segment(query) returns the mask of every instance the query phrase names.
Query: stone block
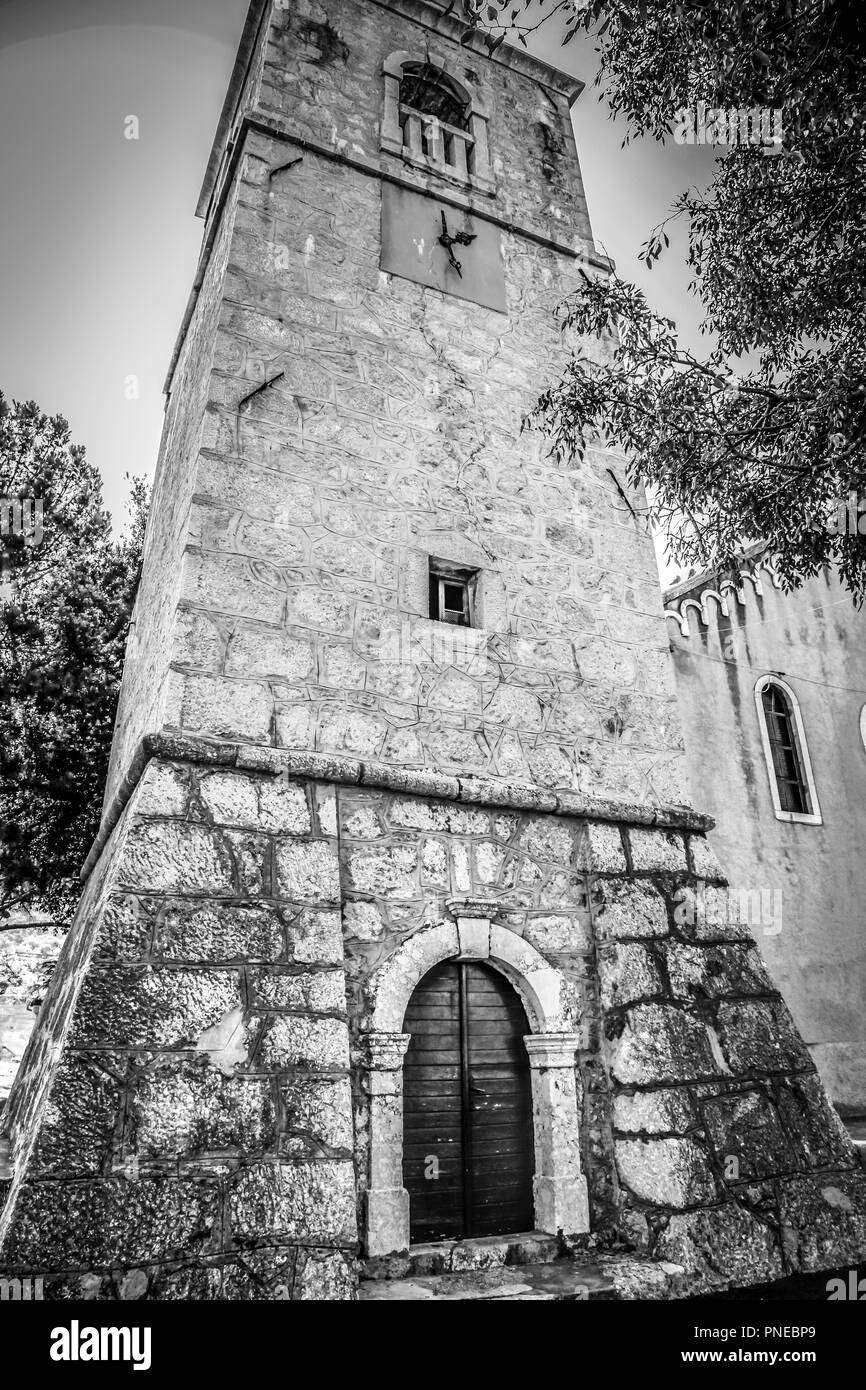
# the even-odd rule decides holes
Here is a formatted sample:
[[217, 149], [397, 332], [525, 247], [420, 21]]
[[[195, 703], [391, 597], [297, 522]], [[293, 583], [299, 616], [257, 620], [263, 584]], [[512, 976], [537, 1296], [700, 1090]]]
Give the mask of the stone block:
[[771, 1282], [782, 1277], [786, 1272], [776, 1237], [769, 1227], [738, 1205], [730, 1202], [707, 1210], [674, 1214], [660, 1236], [654, 1253], [656, 1259], [674, 1262], [689, 1271], [691, 1285], [696, 1293], [740, 1285], [747, 1286]]
[[716, 1186], [704, 1151], [690, 1139], [679, 1138], [616, 1140], [615, 1157], [621, 1183], [639, 1200], [655, 1206], [682, 1208], [712, 1202], [716, 1195]]
[[137, 1074], [130, 1091], [128, 1110], [130, 1124], [129, 1149], [140, 1158], [189, 1158], [236, 1153], [249, 1157], [273, 1146], [276, 1138], [276, 1119], [268, 1082], [253, 1077], [228, 1077], [212, 1066], [192, 1063], [175, 1063]]
[[749, 1001], [723, 1002], [719, 1005], [717, 1017], [722, 1047], [731, 1070], [736, 1073], [812, 1070], [811, 1058], [784, 1003], [778, 999], [774, 1001]]
[[273, 703], [269, 687], [261, 682], [238, 681], [192, 675], [183, 677], [180, 721], [184, 730], [202, 734], [241, 738], [248, 741], [270, 742], [270, 733]]
[[199, 793], [204, 809], [218, 824], [230, 826], [237, 825], [257, 828], [259, 820], [257, 783], [251, 777], [228, 772], [216, 772], [202, 777], [199, 783]]
[[340, 900], [340, 877], [336, 849], [324, 840], [305, 843], [283, 843], [276, 846], [276, 864], [278, 889], [282, 898], [295, 903], [308, 903], [320, 905], [338, 904]]
[[351, 1245], [357, 1238], [354, 1177], [351, 1162], [335, 1161], [257, 1164], [243, 1170], [232, 1183], [230, 1197], [232, 1232], [235, 1239], [299, 1240], [306, 1244], [321, 1244], [323, 1240]]
[[285, 952], [285, 927], [275, 911], [263, 908], [177, 901], [169, 904], [160, 913], [156, 930], [155, 955], [160, 959], [200, 964], [263, 960], [274, 961], [281, 959]]
[[866, 1245], [866, 1175], [859, 1169], [854, 1172], [830, 1172], [820, 1175], [781, 1179], [779, 1183], [779, 1208], [782, 1225], [782, 1236], [787, 1254], [798, 1269], [805, 1271], [840, 1268], [861, 1263]]
[[620, 1092], [613, 1097], [612, 1124], [615, 1131], [632, 1134], [659, 1134], [666, 1133], [683, 1134], [696, 1123], [696, 1114], [694, 1104], [688, 1091], [684, 1089], [657, 1089], [630, 1093]]
[[65, 1060], [58, 1070], [42, 1115], [42, 1124], [29, 1172], [32, 1177], [57, 1174], [67, 1177], [99, 1174], [110, 1160], [115, 1132], [121, 1110], [121, 1087], [116, 1076], [94, 1062], [76, 1059], [74, 1063]]
[[410, 898], [418, 895], [417, 870], [417, 854], [412, 846], [396, 845], [388, 848], [350, 852], [348, 862], [349, 873], [355, 890], [386, 898]]
[[569, 915], [534, 915], [528, 917], [523, 936], [543, 954], [581, 954], [587, 952], [591, 946], [588, 922], [576, 913]]
[[794, 1156], [779, 1121], [778, 1113], [765, 1093], [758, 1091], [721, 1096], [704, 1102], [703, 1111], [707, 1132], [726, 1178], [732, 1182], [762, 1178], [780, 1171], [790, 1171], [795, 1164]]
[[353, 1147], [352, 1099], [349, 1079], [323, 1080], [295, 1075], [290, 1081], [281, 1081], [279, 1085], [284, 1121], [280, 1147], [283, 1154], [293, 1157], [313, 1157], [334, 1156], [339, 1153], [351, 1156]]
[[349, 1060], [347, 1025], [339, 1019], [284, 1015], [271, 1018], [265, 1025], [261, 1042], [255, 1056], [255, 1068], [278, 1071], [298, 1067], [322, 1069], [347, 1068]]
[[239, 974], [231, 970], [168, 968], [157, 966], [117, 966], [107, 970], [90, 970], [81, 989], [72, 1030], [72, 1044], [77, 1047], [96, 1046], [100, 1047], [171, 1048], [194, 1046], [199, 1037], [241, 1004]]
[[346, 902], [344, 909], [344, 930], [347, 938], [363, 941], [373, 941], [381, 939], [385, 931], [385, 924], [377, 904], [366, 902]]
[[175, 822], [143, 822], [132, 826], [127, 837], [117, 872], [118, 883], [133, 890], [156, 893], [207, 892], [217, 895], [231, 893], [233, 889], [231, 859], [219, 836], [202, 826]]
[[227, 676], [258, 677], [269, 677], [291, 684], [305, 682], [315, 675], [315, 647], [311, 641], [280, 631], [276, 632], [265, 629], [239, 629], [234, 632], [228, 644], [225, 671]]
[[645, 945], [638, 943], [614, 943], [601, 946], [598, 952], [598, 968], [601, 1006], [606, 1010], [633, 1003], [641, 999], [661, 994], [665, 988], [654, 957]]
[[189, 770], [152, 760], [148, 765], [136, 790], [134, 804], [135, 814], [183, 818], [186, 812], [189, 792]]
[[683, 838], [672, 832], [657, 830], [644, 830], [630, 827], [628, 833], [633, 869], [637, 872], [647, 871], [676, 873], [686, 871], [688, 867]]
[[343, 941], [339, 911], [318, 911], [304, 910], [292, 925], [289, 934], [290, 947], [294, 960], [298, 962], [327, 964], [341, 962], [343, 958]]
[[302, 785], [273, 781], [261, 781], [259, 785], [259, 826], [264, 831], [278, 834], [305, 835], [311, 831], [310, 811], [305, 790]]
[[251, 974], [252, 1006], [257, 1009], [345, 1013], [346, 1005], [344, 980], [342, 971], [327, 971], [295, 973], [275, 972], [271, 970], [257, 970]]
[[686, 1012], [667, 1005], [650, 1003], [636, 1005], [628, 1011], [621, 1031], [607, 1043], [611, 1074], [621, 1084], [638, 1086], [694, 1080], [717, 1074], [719, 1070], [705, 1026]]
[[599, 940], [656, 937], [667, 936], [669, 928], [666, 903], [663, 897], [651, 884], [629, 881], [600, 881], [596, 886], [598, 898], [596, 913], [596, 930]]
[[592, 822], [587, 829], [587, 848], [590, 868], [600, 873], [626, 873], [626, 861], [620, 832], [618, 826]]
[[141, 1178], [136, 1182], [98, 1177], [76, 1182], [40, 1181], [25, 1184], [18, 1201], [15, 1221], [3, 1254], [8, 1264], [40, 1269], [95, 1268], [128, 1264], [139, 1266], [170, 1260], [192, 1249], [202, 1253], [219, 1247], [219, 1195], [217, 1183], [159, 1178]]
[[684, 999], [721, 997], [727, 995], [760, 995], [776, 992], [755, 947], [748, 945], [714, 946], [693, 946], [670, 942], [663, 947], [673, 996]]
[[788, 1077], [776, 1090], [776, 1102], [779, 1116], [788, 1134], [790, 1144], [801, 1166], [808, 1169], [854, 1167], [860, 1157], [847, 1130], [835, 1108], [830, 1102], [820, 1078], [815, 1073]]

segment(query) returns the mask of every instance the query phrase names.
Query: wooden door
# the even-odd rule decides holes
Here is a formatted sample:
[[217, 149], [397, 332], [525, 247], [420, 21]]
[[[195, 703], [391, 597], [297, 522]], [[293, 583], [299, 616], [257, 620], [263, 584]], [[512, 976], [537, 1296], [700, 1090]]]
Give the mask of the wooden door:
[[530, 1073], [524, 1038], [531, 1031], [520, 998], [500, 973], [480, 962], [444, 962], [426, 975], [411, 998], [402, 1030], [412, 1035], [404, 1064], [404, 1183], [409, 1195], [412, 1242], [519, 1232], [533, 1229], [532, 1175], [534, 1164]]

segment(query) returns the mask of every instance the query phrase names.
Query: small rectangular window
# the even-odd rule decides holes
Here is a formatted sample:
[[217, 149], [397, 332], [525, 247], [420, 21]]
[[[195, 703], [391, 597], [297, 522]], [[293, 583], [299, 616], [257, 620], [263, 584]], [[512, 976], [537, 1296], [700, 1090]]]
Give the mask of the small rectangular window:
[[474, 614], [477, 571], [459, 567], [448, 562], [430, 558], [430, 618], [454, 625], [469, 627], [474, 626]]

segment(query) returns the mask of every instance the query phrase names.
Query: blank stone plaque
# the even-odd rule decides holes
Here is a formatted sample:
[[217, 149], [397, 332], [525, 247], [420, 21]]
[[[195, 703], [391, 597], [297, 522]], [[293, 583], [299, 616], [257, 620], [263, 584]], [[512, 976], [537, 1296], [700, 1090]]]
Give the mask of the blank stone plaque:
[[[478, 304], [501, 313], [507, 312], [504, 269], [499, 228], [480, 217], [445, 204], [435, 197], [387, 183], [383, 185], [381, 270]], [[469, 245], [454, 245], [453, 256], [461, 263], [462, 275], [450, 264], [448, 251], [440, 242], [443, 211], [451, 237], [462, 231], [477, 238]]]

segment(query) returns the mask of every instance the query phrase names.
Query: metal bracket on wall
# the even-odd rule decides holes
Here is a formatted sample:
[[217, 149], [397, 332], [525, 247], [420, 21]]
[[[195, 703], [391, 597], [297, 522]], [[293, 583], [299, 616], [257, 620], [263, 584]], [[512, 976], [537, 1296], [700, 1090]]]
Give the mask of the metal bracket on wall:
[[238, 409], [238, 414], [246, 404], [285, 376], [285, 371], [282, 371], [269, 380], [263, 383], [252, 391], [239, 402]]
[[276, 175], [286, 171], [294, 167], [303, 162], [303, 154], [281, 165], [275, 167], [269, 171], [268, 177], [269, 183]]

